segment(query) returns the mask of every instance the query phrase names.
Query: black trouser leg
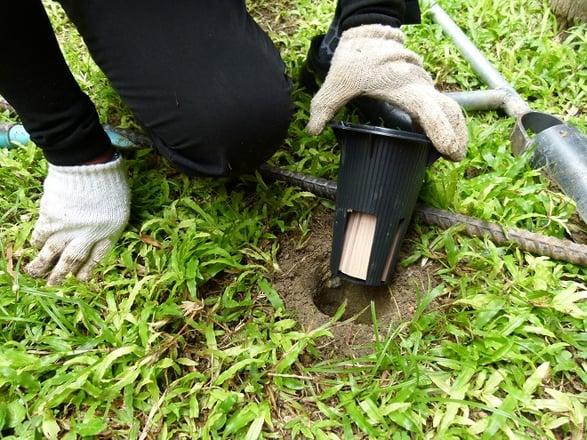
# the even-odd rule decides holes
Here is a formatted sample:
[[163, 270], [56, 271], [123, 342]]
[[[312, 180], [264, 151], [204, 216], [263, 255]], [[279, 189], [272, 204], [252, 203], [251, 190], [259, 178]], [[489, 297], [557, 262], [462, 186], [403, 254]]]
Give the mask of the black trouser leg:
[[2, 24], [0, 28], [0, 40], [3, 41], [2, 54], [3, 59], [0, 65], [0, 93], [16, 110], [33, 141], [42, 148], [49, 161], [61, 165], [69, 165], [84, 162], [95, 158], [110, 148], [110, 141], [102, 129], [94, 107], [86, 95], [82, 93], [64, 61], [43, 6], [40, 0], [11, 0], [2, 3]]
[[104, 71], [114, 87], [152, 138], [159, 151], [181, 171], [190, 174], [221, 175], [252, 169], [270, 157], [285, 137], [292, 109], [290, 94], [291, 83], [284, 73], [284, 65], [276, 48], [247, 12], [243, 1], [217, 0], [210, 2], [179, 0], [172, 2], [157, 0], [61, 0], [63, 6], [82, 34], [96, 62]]

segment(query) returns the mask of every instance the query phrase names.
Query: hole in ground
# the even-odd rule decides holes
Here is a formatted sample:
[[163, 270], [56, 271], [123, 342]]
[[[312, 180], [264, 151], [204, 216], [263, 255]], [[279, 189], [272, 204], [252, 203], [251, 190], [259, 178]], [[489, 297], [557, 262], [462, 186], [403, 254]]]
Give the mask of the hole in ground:
[[[281, 297], [287, 310], [292, 312], [302, 329], [311, 330], [330, 323], [340, 301], [337, 290], [331, 291], [322, 288], [324, 280], [332, 276], [329, 267], [332, 242], [333, 212], [321, 206], [314, 211], [309, 229], [312, 233], [302, 242], [298, 233], [285, 234], [280, 237], [280, 249], [277, 260], [280, 269], [272, 274], [272, 284]], [[431, 261], [421, 262], [406, 267], [399, 265], [395, 266], [391, 284], [378, 292], [371, 292], [355, 295], [357, 287], [352, 287], [350, 291], [344, 292], [342, 296], [352, 294], [354, 298], [362, 298], [364, 307], [371, 304], [364, 299], [373, 297], [378, 301], [384, 300], [383, 305], [376, 301], [375, 306], [378, 317], [380, 336], [384, 338], [389, 327], [411, 319], [417, 307], [418, 291], [425, 292], [437, 286], [442, 281], [434, 275], [441, 267], [438, 263]], [[355, 321], [340, 321], [328, 329], [333, 336], [319, 349], [328, 357], [346, 357], [368, 352], [375, 336], [373, 324], [359, 324]], [[409, 237], [401, 250], [399, 262], [413, 253], [413, 246]], [[370, 310], [369, 315], [363, 322], [370, 323]], [[360, 303], [356, 301], [348, 301], [351, 305]]]
[[377, 321], [390, 315], [392, 311], [392, 305], [393, 299], [389, 286], [369, 286], [350, 282], [337, 277], [328, 277], [319, 284], [313, 295], [313, 301], [316, 307], [323, 313], [331, 317], [334, 316], [341, 306], [346, 302], [342, 319], [346, 320], [358, 315], [354, 322], [360, 324], [373, 324], [372, 315], [372, 303]]

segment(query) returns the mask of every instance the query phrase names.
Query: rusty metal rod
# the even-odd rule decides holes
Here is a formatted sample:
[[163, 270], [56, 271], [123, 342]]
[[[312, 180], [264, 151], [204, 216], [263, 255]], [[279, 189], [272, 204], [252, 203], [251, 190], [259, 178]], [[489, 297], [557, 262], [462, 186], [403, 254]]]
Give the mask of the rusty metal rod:
[[[470, 237], [482, 238], [486, 237], [499, 246], [513, 245], [521, 250], [537, 255], [544, 256], [582, 266], [587, 268], [587, 246], [568, 240], [547, 236], [521, 229], [506, 227], [476, 218], [444, 210], [418, 204], [414, 212], [414, 220], [419, 223], [446, 229], [455, 226], [460, 226], [464, 229], [460, 232]], [[320, 196], [335, 201], [337, 184], [326, 179], [306, 175], [266, 165], [262, 165], [259, 170], [262, 176], [272, 180], [280, 180], [299, 187]]]

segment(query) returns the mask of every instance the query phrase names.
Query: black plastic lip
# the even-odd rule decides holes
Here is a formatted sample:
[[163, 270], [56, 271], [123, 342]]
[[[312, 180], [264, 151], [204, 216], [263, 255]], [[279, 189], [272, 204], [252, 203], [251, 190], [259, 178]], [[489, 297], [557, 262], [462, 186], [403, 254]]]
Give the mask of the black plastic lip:
[[432, 144], [431, 140], [425, 135], [408, 131], [394, 129], [363, 124], [351, 123], [340, 121], [334, 121], [329, 124], [333, 128], [369, 134], [379, 135], [389, 137], [402, 139], [413, 142], [420, 142]]

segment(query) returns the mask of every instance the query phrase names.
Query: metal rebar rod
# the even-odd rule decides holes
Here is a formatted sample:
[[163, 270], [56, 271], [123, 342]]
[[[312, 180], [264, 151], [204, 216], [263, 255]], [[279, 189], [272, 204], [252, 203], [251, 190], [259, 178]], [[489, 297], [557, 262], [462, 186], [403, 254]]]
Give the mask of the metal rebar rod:
[[282, 168], [272, 167], [266, 164], [264, 164], [259, 167], [259, 171], [262, 176], [270, 180], [281, 180], [293, 185], [298, 186], [318, 196], [328, 199], [334, 200], [337, 187], [337, 183], [329, 180], [290, 171]]
[[417, 206], [414, 213], [416, 221], [423, 224], [438, 226], [444, 229], [458, 225], [462, 225], [464, 234], [471, 237], [487, 237], [494, 243], [501, 246], [513, 244], [522, 250], [533, 254], [547, 256], [557, 260], [563, 261], [587, 267], [587, 246], [572, 241], [530, 232], [526, 230], [502, 226], [476, 218], [426, 206]]
[[[525, 230], [503, 226], [465, 215], [453, 213], [449, 211], [421, 205], [417, 205], [414, 212], [414, 220], [419, 223], [447, 229], [453, 226], [461, 226], [464, 234], [470, 237], [482, 238], [486, 237], [496, 244], [502, 246], [513, 245], [524, 251], [537, 255], [546, 256], [562, 261], [587, 267], [587, 246], [567, 240], [535, 233]], [[264, 177], [274, 180], [280, 180], [300, 187], [322, 197], [335, 201], [337, 183], [325, 179], [309, 176], [275, 167], [264, 165], [259, 170]]]

